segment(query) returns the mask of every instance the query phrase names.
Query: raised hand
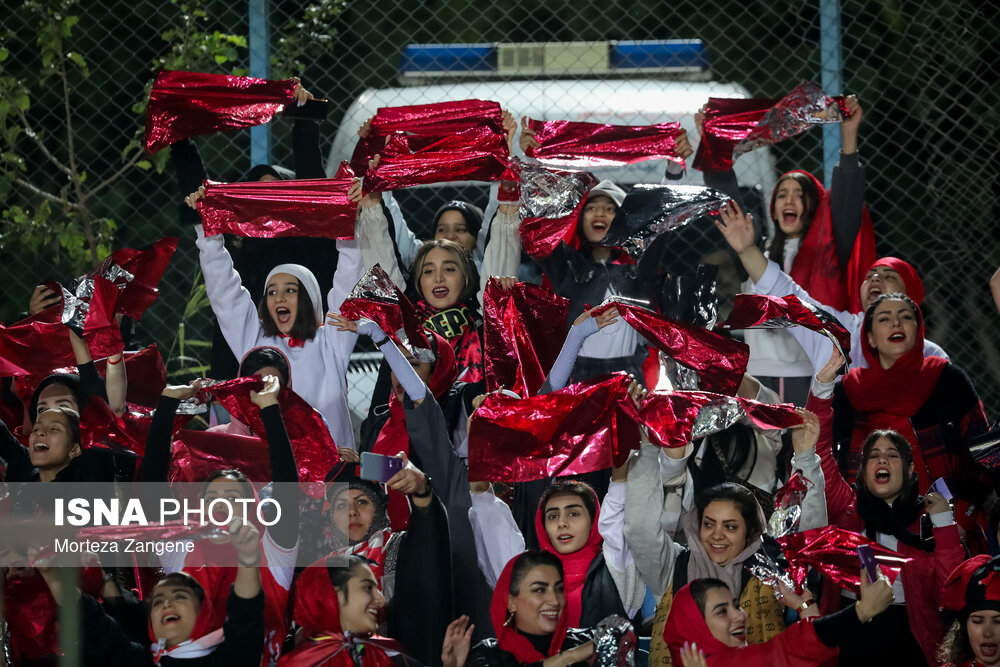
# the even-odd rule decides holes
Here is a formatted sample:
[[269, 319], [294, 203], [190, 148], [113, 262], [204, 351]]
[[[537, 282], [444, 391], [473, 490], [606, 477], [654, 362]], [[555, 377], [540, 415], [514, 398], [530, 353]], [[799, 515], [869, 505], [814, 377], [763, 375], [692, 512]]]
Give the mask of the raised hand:
[[469, 624], [469, 617], [464, 615], [449, 624], [443, 642], [441, 660], [444, 667], [463, 667], [468, 655], [471, 643], [471, 637], [475, 627]]
[[34, 290], [30, 299], [28, 311], [29, 315], [33, 315], [59, 303], [61, 299], [61, 296], [45, 285], [38, 285]]
[[744, 214], [736, 202], [731, 200], [719, 210], [721, 221], [716, 220], [715, 225], [721, 231], [727, 242], [737, 254], [741, 254], [750, 248], [754, 247], [755, 239], [755, 233], [752, 214]]
[[278, 403], [278, 395], [280, 391], [280, 384], [278, 376], [268, 375], [263, 377], [264, 386], [261, 391], [251, 390], [250, 395], [251, 401], [261, 409]]
[[793, 451], [797, 454], [804, 453], [814, 449], [818, 441], [820, 433], [820, 425], [818, 417], [813, 413], [801, 408], [797, 408], [796, 412], [803, 420], [802, 424], [791, 427]]
[[521, 123], [521, 132], [519, 140], [519, 147], [527, 156], [529, 148], [533, 149], [539, 147], [540, 144], [536, 137], [536, 132], [528, 126], [527, 116], [523, 116]]
[[205, 196], [205, 186], [200, 186], [197, 191], [193, 192], [186, 197], [185, 196], [184, 202], [190, 207], [195, 210], [197, 210], [197, 201]]
[[845, 360], [843, 355], [835, 345], [830, 358], [816, 375], [816, 379], [820, 382], [825, 383], [833, 382], [836, 378], [839, 370], [843, 365]]

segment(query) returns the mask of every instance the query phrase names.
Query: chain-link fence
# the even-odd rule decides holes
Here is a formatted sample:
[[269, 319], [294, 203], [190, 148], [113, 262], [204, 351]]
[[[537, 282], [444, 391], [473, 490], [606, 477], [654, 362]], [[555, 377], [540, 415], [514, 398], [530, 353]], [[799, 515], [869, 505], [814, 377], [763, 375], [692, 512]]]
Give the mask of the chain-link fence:
[[[111, 246], [138, 246], [169, 233], [183, 238], [161, 287], [161, 298], [146, 314], [137, 333], [139, 343], [157, 342], [176, 380], [195, 374], [206, 361], [211, 313], [200, 289], [193, 233], [178, 224], [179, 188], [164, 156], [144, 157], [133, 140], [142, 124], [143, 93], [157, 67], [284, 76], [298, 73], [309, 90], [332, 101], [321, 147], [333, 164], [349, 155], [357, 125], [378, 106], [478, 97], [497, 100], [516, 115], [636, 124], [680, 120], [690, 128], [693, 113], [709, 95], [780, 97], [802, 79], [843, 83], [841, 92], [857, 94], [865, 110], [859, 144], [879, 253], [903, 256], [919, 268], [925, 282], [928, 332], [973, 379], [990, 412], [1000, 401], [1000, 356], [987, 280], [1000, 261], [996, 240], [998, 151], [997, 20], [988, 3], [967, 0], [905, 3], [853, 0], [759, 2], [503, 0], [484, 4], [457, 0], [304, 3], [285, 1], [145, 0], [74, 3], [67, 0], [5, 1], [0, 106], [4, 145], [0, 161], [0, 192], [5, 198], [0, 246], [7, 293], [0, 319], [11, 323], [25, 308], [33, 286], [45, 279], [68, 279], [93, 265]], [[255, 160], [287, 165], [291, 159], [290, 123], [279, 119], [269, 124], [270, 157], [249, 130], [196, 139], [211, 178], [237, 181]], [[737, 161], [742, 183], [767, 197], [775, 175], [796, 167], [829, 179], [821, 129]], [[622, 53], [631, 40], [702, 40], [698, 62], [625, 64]], [[431, 213], [444, 199], [458, 193], [483, 201], [487, 188], [476, 185], [416, 190], [398, 194], [413, 231], [426, 236]], [[406, 47], [431, 44], [465, 44], [480, 59], [472, 64], [450, 52]], [[629, 175], [608, 173], [626, 184], [660, 180], [662, 162]]]

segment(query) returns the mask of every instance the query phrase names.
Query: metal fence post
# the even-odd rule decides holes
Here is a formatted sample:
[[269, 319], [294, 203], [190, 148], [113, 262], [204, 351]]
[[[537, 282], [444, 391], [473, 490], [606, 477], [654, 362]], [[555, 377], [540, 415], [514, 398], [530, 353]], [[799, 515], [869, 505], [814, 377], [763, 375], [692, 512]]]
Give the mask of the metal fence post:
[[[249, 70], [251, 76], [265, 78], [269, 77], [270, 53], [270, 0], [248, 0], [249, 24]], [[270, 129], [268, 123], [251, 128], [251, 165], [271, 164]]]
[[[828, 94], [841, 94], [843, 90], [841, 47], [841, 11], [840, 0], [820, 0], [821, 62], [821, 86]], [[841, 145], [841, 134], [839, 124], [825, 124], [823, 128], [824, 185], [829, 188], [831, 184], [833, 169], [838, 162]]]

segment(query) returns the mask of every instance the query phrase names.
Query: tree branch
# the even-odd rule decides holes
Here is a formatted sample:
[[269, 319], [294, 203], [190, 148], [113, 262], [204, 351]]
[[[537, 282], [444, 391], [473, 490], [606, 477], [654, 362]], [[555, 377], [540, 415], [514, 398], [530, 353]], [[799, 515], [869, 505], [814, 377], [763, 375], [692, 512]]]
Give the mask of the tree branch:
[[48, 200], [72, 209], [80, 209], [80, 204], [68, 201], [68, 200], [54, 195], [46, 191], [41, 189], [20, 177], [15, 177], [15, 183], [34, 194]]
[[135, 165], [143, 155], [143, 151], [140, 147], [131, 158], [120, 168], [113, 174], [101, 182], [92, 189], [86, 192], [80, 196], [81, 203], [84, 203], [101, 190], [110, 185], [121, 177], [127, 171]]
[[61, 171], [67, 175], [72, 176], [71, 169], [58, 160], [47, 148], [31, 127], [24, 112], [19, 110], [20, 119], [28, 137], [30, 137], [49, 161]]

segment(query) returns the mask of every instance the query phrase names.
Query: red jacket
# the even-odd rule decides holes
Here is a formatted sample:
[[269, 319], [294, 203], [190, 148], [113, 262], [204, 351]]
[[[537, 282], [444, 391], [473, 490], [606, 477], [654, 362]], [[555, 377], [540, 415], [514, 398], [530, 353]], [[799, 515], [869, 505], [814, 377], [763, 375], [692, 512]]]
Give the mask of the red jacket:
[[[934, 527], [935, 552], [928, 553], [899, 541], [896, 551], [912, 560], [903, 567], [901, 573], [911, 631], [927, 657], [928, 664], [936, 664], [936, 652], [945, 632], [937, 609], [944, 583], [949, 575], [966, 557], [956, 524], [945, 527]], [[811, 394], [806, 408], [819, 416], [821, 429], [817, 450], [821, 459], [824, 476], [829, 523], [852, 531], [863, 532], [866, 526], [856, 510], [857, 500], [856, 491], [844, 479], [832, 454], [832, 399], [820, 399]], [[919, 523], [910, 530], [919, 533]]]

